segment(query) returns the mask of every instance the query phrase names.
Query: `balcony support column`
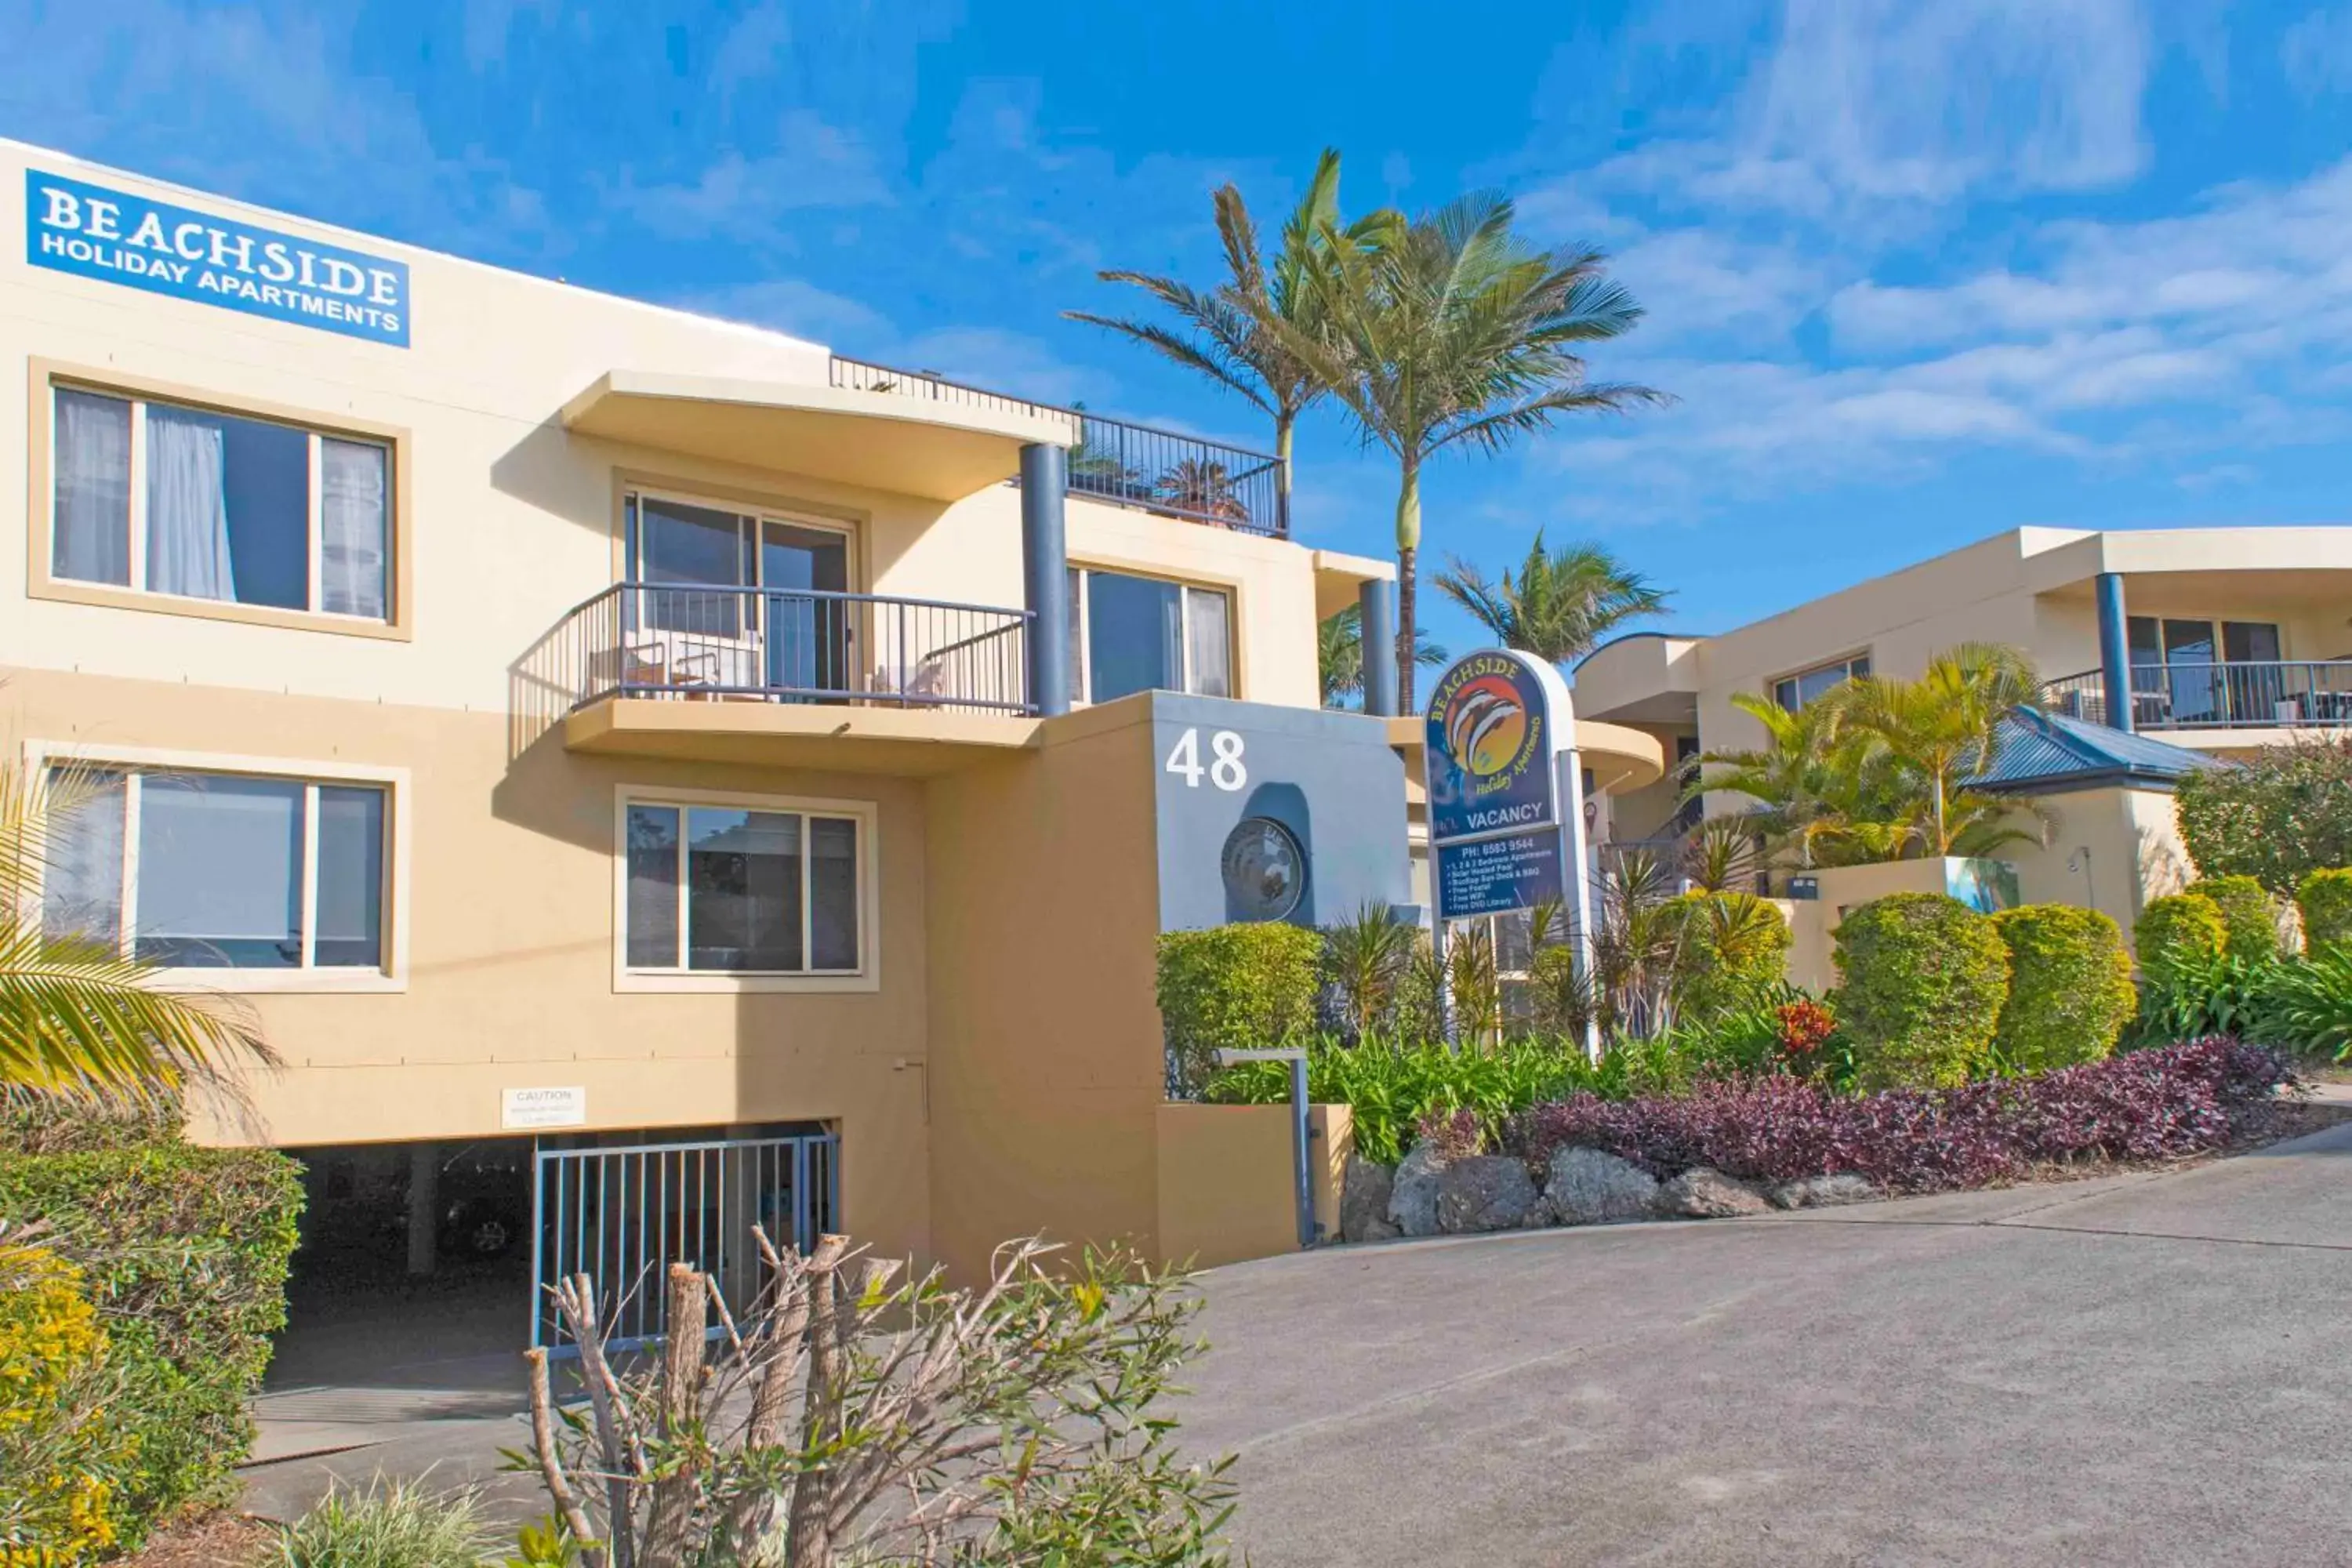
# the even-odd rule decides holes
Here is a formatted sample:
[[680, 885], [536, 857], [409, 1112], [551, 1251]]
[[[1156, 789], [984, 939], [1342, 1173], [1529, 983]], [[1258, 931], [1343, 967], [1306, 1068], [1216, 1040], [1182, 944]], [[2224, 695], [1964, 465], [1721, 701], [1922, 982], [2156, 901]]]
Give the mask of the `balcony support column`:
[[1071, 658], [1066, 531], [1067, 452], [1060, 446], [1041, 443], [1024, 446], [1020, 453], [1022, 542], [1025, 606], [1032, 616], [1025, 639], [1029, 697], [1040, 715], [1054, 716], [1070, 710]]
[[2126, 731], [2135, 730], [2127, 639], [2127, 613], [2122, 574], [2104, 572], [2096, 577], [2095, 588], [2106, 722], [2111, 727]]
[[1394, 584], [1385, 579], [1367, 579], [1360, 586], [1360, 641], [1364, 712], [1376, 716], [1393, 716], [1398, 712], [1399, 700], [1395, 651], [1396, 631]]

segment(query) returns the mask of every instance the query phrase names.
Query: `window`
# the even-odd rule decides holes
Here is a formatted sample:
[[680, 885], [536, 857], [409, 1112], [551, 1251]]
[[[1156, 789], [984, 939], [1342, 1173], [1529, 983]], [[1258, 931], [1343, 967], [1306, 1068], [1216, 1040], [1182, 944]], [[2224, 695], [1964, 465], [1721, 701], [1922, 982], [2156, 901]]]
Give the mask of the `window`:
[[867, 829], [862, 816], [809, 810], [630, 800], [625, 809], [624, 946], [625, 968], [636, 972], [784, 975], [856, 975], [866, 970], [861, 840]]
[[52, 577], [181, 597], [383, 621], [391, 617], [391, 453], [389, 446], [288, 424], [59, 384], [53, 387]]
[[84, 798], [62, 821], [43, 880], [43, 924], [47, 935], [92, 938], [140, 960], [169, 968], [300, 971], [383, 969], [388, 790], [381, 786], [239, 774], [119, 769], [80, 773]]
[[1867, 677], [1871, 672], [1870, 658], [1865, 654], [1818, 666], [1776, 681], [1772, 688], [1774, 701], [1786, 710], [1797, 711], [1847, 680]]
[[638, 585], [623, 595], [628, 631], [648, 635], [637, 652], [657, 655], [680, 668], [698, 667], [710, 684], [801, 692], [845, 692], [851, 689], [850, 647], [859, 632], [852, 603], [842, 597], [848, 586], [850, 537], [840, 531], [633, 490], [625, 496], [625, 581]]
[[1069, 570], [1072, 643], [1072, 700], [1080, 702], [1105, 702], [1139, 691], [1160, 689], [1217, 697], [1232, 697], [1231, 596], [1226, 591], [1112, 572], [1074, 567]]

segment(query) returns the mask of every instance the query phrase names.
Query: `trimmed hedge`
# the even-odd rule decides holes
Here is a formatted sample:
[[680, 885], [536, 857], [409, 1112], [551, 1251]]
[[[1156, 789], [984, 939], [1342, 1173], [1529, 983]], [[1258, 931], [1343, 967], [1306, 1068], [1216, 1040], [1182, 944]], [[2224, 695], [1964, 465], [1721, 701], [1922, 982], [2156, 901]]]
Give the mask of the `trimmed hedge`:
[[1844, 981], [1835, 997], [1835, 1013], [1854, 1053], [1856, 1082], [1865, 1089], [1947, 1087], [1965, 1082], [1990, 1046], [2010, 981], [2010, 952], [1989, 919], [1947, 895], [1902, 892], [1867, 903], [1847, 914], [1833, 934], [1835, 959]]
[[2032, 1073], [2102, 1058], [2110, 1055], [2138, 1004], [2129, 960], [2116, 921], [2101, 911], [2063, 905], [2037, 904], [1997, 912], [1990, 918], [2012, 961], [2010, 991], [1999, 1016], [1993, 1047], [2009, 1069]]
[[1213, 1071], [1217, 1049], [1264, 1048], [1284, 1044], [1315, 1026], [1324, 937], [1315, 930], [1277, 922], [1239, 922], [1203, 930], [1166, 932], [1158, 939], [1156, 994], [1163, 1022], [1171, 1089], [1198, 1090]]
[[2200, 879], [2188, 889], [2210, 900], [2221, 912], [2226, 931], [2223, 952], [2231, 958], [2256, 962], [2277, 959], [2282, 953], [2277, 909], [2269, 892], [2252, 876], [2224, 876]]
[[1607, 1101], [1587, 1093], [1537, 1107], [1509, 1124], [1506, 1145], [1541, 1170], [1562, 1147], [1591, 1147], [1633, 1161], [1662, 1179], [1703, 1165], [1739, 1179], [1776, 1184], [1835, 1173], [1854, 1173], [1892, 1192], [1926, 1192], [1972, 1186], [2029, 1175], [2038, 1164], [2083, 1161], [2171, 1159], [2222, 1147], [2241, 1127], [2260, 1124], [2276, 1088], [2294, 1078], [2281, 1054], [2225, 1037], [2128, 1054], [2024, 1079], [1991, 1079], [1934, 1091], [1898, 1090], [1845, 1099], [1802, 1079], [1777, 1077], [1702, 1083], [1688, 1097]]
[[285, 1323], [284, 1289], [302, 1200], [297, 1165], [272, 1151], [202, 1148], [173, 1141], [56, 1153], [0, 1152], [0, 1217], [14, 1223], [48, 1222], [45, 1243], [77, 1266], [110, 1342], [112, 1370], [121, 1385], [111, 1407], [121, 1426], [137, 1438], [138, 1454], [120, 1492], [123, 1547], [134, 1547], [151, 1524], [185, 1501], [224, 1500], [252, 1435], [244, 1402], [257, 1387], [270, 1352], [269, 1336]]
[[2142, 973], [2155, 978], [2177, 973], [2196, 973], [2209, 968], [2222, 956], [2229, 930], [2220, 907], [2201, 891], [2162, 896], [2147, 901], [2134, 926], [2135, 947]]
[[2307, 874], [2296, 889], [2296, 900], [2301, 917], [2306, 951], [2315, 952], [2325, 945], [2352, 942], [2352, 868], [2323, 868]]

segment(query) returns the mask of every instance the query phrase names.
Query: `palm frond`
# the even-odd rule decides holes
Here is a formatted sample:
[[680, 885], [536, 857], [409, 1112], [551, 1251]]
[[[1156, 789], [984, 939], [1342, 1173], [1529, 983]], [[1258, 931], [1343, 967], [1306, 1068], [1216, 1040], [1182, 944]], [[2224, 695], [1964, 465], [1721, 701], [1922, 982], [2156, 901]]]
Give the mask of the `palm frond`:
[[138, 1100], [162, 1089], [210, 1079], [226, 1060], [247, 1057], [267, 1064], [275, 1061], [254, 1022], [231, 998], [165, 992], [155, 987], [149, 967], [87, 938], [48, 936], [28, 922], [0, 922], [0, 1080], [57, 1094]]

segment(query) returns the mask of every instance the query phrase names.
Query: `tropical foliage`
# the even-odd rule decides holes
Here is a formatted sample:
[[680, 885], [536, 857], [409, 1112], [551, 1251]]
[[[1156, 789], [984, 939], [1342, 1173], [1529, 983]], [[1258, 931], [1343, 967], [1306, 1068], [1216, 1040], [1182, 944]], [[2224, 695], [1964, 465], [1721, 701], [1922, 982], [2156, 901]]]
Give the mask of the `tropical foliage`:
[[[1360, 605], [1349, 605], [1318, 624], [1318, 668], [1322, 705], [1328, 708], [1344, 707], [1360, 700], [1363, 690], [1363, 658], [1361, 611]], [[1423, 636], [1417, 637], [1416, 662], [1423, 668], [1436, 668], [1449, 661], [1446, 650]]]
[[232, 1058], [268, 1059], [257, 1026], [228, 999], [164, 991], [155, 984], [152, 967], [122, 953], [113, 940], [78, 933], [69, 911], [44, 912], [40, 897], [44, 873], [87, 827], [83, 814], [103, 787], [102, 776], [77, 768], [32, 773], [0, 763], [0, 1084], [81, 1098], [141, 1099], [194, 1079], [211, 1079]]
[[2000, 721], [2013, 709], [2034, 701], [2039, 682], [2029, 662], [2013, 648], [1970, 643], [1937, 655], [1916, 680], [1872, 676], [1848, 681], [1792, 712], [1768, 697], [1744, 692], [1730, 700], [1765, 732], [1762, 746], [1701, 752], [1685, 787], [1688, 798], [1717, 793], [1740, 795], [1754, 803], [1745, 823], [1765, 836], [1778, 858], [1801, 868], [1943, 856], [1975, 857], [2043, 837], [2042, 816], [2032, 802], [1971, 790], [1967, 784], [1994, 760]]
[[2010, 952], [1989, 918], [1942, 894], [1900, 892], [1851, 910], [1833, 931], [1835, 959], [1843, 982], [1836, 993], [1838, 1015], [1853, 1047], [1859, 1082], [1868, 1089], [1950, 1087], [1966, 1081], [1986, 1064], [2011, 979]]
[[1668, 595], [1595, 543], [1575, 543], [1547, 551], [1540, 528], [1516, 574], [1507, 569], [1498, 584], [1456, 556], [1433, 580], [1439, 590], [1464, 608], [1502, 645], [1556, 666], [1580, 658], [1623, 623], [1664, 613]]

